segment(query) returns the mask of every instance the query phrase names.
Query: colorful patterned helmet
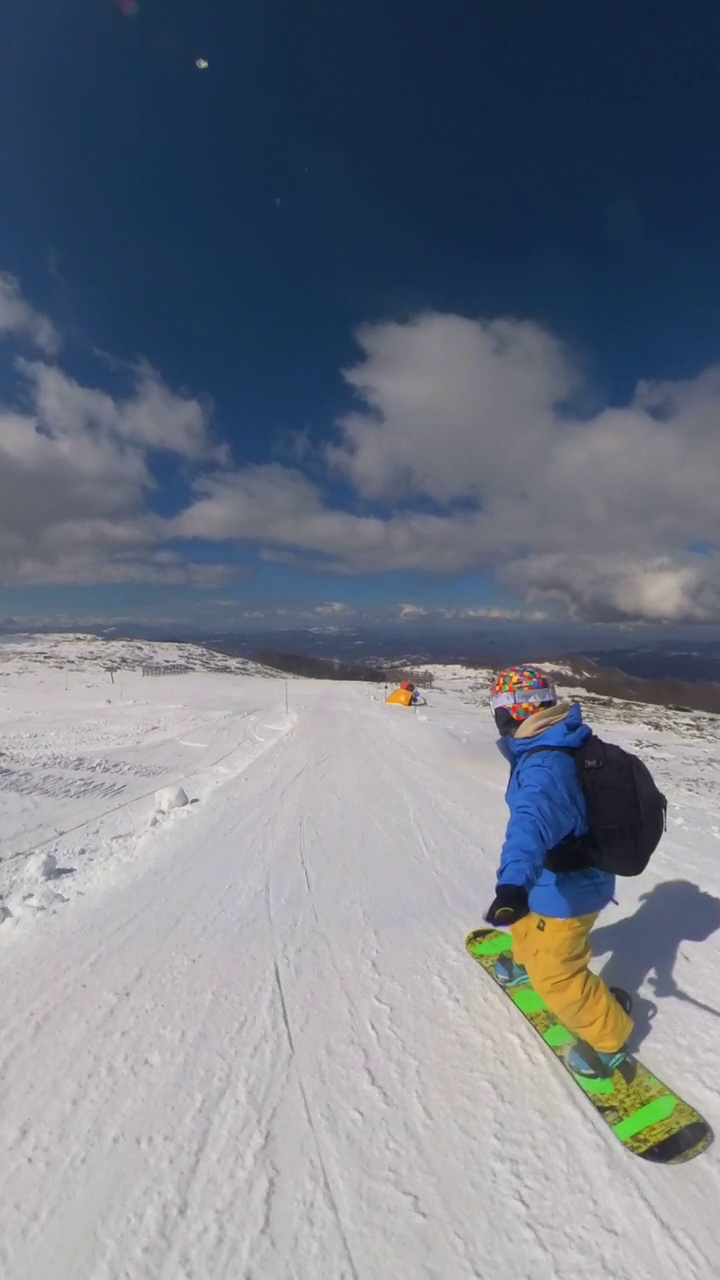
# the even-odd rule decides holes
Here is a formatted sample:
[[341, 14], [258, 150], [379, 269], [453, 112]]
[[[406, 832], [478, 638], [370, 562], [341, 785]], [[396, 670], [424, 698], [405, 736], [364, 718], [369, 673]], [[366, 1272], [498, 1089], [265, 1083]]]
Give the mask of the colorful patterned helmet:
[[527, 665], [522, 665], [506, 669], [496, 676], [491, 689], [491, 706], [499, 725], [498, 712], [502, 712], [502, 720], [506, 722], [508, 716], [517, 724], [539, 711], [545, 706], [551, 706], [557, 704], [557, 694], [553, 683], [548, 674], [538, 667]]

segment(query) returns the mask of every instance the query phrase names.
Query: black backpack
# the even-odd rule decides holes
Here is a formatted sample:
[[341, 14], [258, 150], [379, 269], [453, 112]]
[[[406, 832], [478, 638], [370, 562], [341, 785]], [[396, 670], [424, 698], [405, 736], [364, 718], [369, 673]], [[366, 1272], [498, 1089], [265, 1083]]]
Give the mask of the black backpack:
[[580, 784], [587, 806], [590, 831], [586, 836], [566, 838], [545, 856], [545, 867], [554, 872], [575, 871], [592, 867], [620, 876], [636, 876], [644, 871], [666, 828], [667, 801], [656, 785], [648, 768], [639, 758], [615, 744], [607, 743], [592, 733], [580, 748], [538, 746], [525, 754], [555, 750], [574, 756]]

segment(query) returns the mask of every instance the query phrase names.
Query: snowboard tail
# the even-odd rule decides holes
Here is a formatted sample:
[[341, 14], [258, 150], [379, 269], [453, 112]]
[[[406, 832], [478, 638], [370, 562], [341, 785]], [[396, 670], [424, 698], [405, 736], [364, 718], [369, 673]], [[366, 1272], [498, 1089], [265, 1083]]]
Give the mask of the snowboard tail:
[[[628, 1055], [608, 1079], [586, 1079], [567, 1071], [623, 1146], [643, 1159], [660, 1164], [678, 1164], [694, 1158], [707, 1148], [713, 1140], [713, 1133], [707, 1123], [692, 1106], [659, 1080], [634, 1056]], [[508, 934], [489, 927], [475, 930], [468, 935], [465, 945], [469, 953], [502, 989], [557, 1057], [564, 1061], [564, 1051], [577, 1039], [551, 1011], [540, 995], [529, 984], [507, 989], [498, 982], [494, 969], [497, 957], [512, 950], [512, 937]]]

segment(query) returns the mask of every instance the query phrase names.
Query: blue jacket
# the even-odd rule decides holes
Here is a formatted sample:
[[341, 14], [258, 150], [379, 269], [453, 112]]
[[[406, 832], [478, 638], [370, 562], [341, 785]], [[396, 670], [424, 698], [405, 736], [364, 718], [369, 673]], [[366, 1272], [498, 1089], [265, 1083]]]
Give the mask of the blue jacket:
[[545, 854], [569, 834], [581, 835], [588, 831], [587, 812], [572, 756], [558, 751], [527, 753], [542, 745], [580, 747], [592, 730], [583, 723], [580, 708], [574, 705], [566, 718], [535, 737], [525, 739], [505, 738], [500, 745], [511, 764], [511, 775], [506, 794], [510, 814], [496, 884], [524, 886], [528, 889], [530, 909], [540, 915], [556, 918], [568, 918], [600, 911], [614, 898], [615, 877], [595, 868], [579, 872], [556, 874], [543, 868]]

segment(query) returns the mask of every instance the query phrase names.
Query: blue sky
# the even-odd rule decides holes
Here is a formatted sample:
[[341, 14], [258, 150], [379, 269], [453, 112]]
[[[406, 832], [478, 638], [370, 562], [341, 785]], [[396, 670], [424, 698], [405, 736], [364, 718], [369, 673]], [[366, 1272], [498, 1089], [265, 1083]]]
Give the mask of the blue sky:
[[715, 170], [720, 22], [716, 5], [619, 5], [489, 6], [455, 0], [349, 4], [144, 0], [133, 17], [115, 0], [26, 0], [5, 14], [0, 63], [0, 397], [0, 616], [140, 617], [242, 626], [289, 619], [552, 617], [574, 622], [720, 622], [717, 479], [720, 474], [720, 187]]

